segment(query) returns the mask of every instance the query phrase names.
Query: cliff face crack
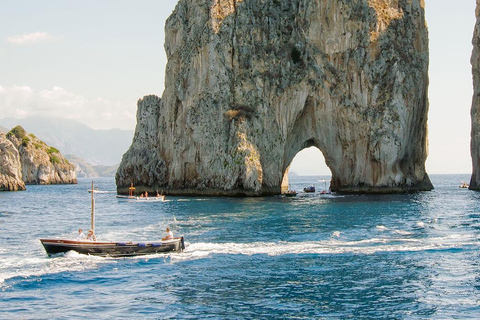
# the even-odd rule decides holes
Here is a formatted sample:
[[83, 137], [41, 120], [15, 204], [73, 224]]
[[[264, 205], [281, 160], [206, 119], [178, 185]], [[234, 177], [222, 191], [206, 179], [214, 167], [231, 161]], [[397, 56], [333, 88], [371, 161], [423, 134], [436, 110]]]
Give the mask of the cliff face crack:
[[[425, 170], [425, 160], [427, 155], [426, 124], [428, 105], [427, 93], [428, 41], [424, 15], [423, 1], [372, 0], [360, 2], [329, 0], [214, 0], [200, 0], [193, 6], [190, 1], [180, 0], [166, 27], [166, 47], [169, 54], [163, 99], [151, 96], [139, 101], [138, 112], [150, 116], [138, 118], [135, 138], [130, 149], [124, 156], [116, 177], [119, 192], [126, 193], [133, 179], [140, 189], [151, 190], [160, 189], [172, 194], [245, 195], [280, 194], [284, 175], [293, 158], [302, 148], [313, 145], [321, 150], [332, 173], [332, 189], [342, 192], [401, 192], [432, 189], [431, 184]], [[372, 43], [372, 31], [377, 32]], [[136, 137], [149, 136], [149, 140]]]

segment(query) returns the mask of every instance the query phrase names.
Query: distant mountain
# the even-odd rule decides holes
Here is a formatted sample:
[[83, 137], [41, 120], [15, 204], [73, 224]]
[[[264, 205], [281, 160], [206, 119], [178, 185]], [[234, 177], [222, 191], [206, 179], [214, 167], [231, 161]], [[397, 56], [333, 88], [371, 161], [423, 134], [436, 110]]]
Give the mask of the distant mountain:
[[6, 128], [2, 126], [0, 126], [0, 133], [7, 133], [9, 130]]
[[98, 165], [92, 165], [88, 163], [83, 159], [75, 155], [64, 155], [70, 162], [76, 166], [76, 171], [77, 177], [81, 178], [86, 177], [90, 178], [103, 177], [114, 177], [118, 168], [118, 164], [112, 166]]
[[28, 117], [23, 119], [9, 118], [0, 119], [0, 125], [8, 129], [7, 131], [20, 124], [26, 131], [34, 133], [38, 138], [44, 141], [49, 145], [59, 149], [64, 154], [73, 154], [83, 159], [87, 162], [94, 165], [99, 165], [112, 166], [120, 163], [122, 156], [128, 149], [131, 143], [134, 134], [134, 130], [122, 130], [118, 129], [104, 130], [95, 130], [77, 121], [58, 118], [36, 117]]

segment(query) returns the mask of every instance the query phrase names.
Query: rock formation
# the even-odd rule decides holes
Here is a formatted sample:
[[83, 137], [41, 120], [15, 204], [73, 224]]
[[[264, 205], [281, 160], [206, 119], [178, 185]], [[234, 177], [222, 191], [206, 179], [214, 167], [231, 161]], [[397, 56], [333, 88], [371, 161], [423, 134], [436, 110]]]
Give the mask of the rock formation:
[[471, 59], [473, 78], [474, 90], [471, 111], [472, 128], [471, 133], [471, 151], [473, 170], [469, 188], [473, 190], [480, 190], [480, 0], [477, 0], [476, 15], [477, 18], [472, 42], [473, 46], [473, 50]]
[[77, 183], [75, 171], [75, 167], [66, 160], [56, 148], [50, 147], [36, 137], [32, 134], [27, 134], [22, 127], [18, 126], [8, 132], [6, 136], [18, 151], [21, 167], [21, 176], [25, 184], [73, 184]]
[[331, 189], [335, 192], [400, 192], [432, 189], [432, 185], [425, 171], [427, 140], [428, 37], [425, 22], [423, 0], [200, 0], [196, 1], [180, 0], [165, 26], [167, 59], [165, 90], [162, 97], [148, 96], [138, 102], [137, 127], [133, 142], [123, 159], [116, 176], [118, 193], [127, 193], [132, 180], [138, 189], [151, 191], [160, 190], [173, 194], [242, 195], [263, 195], [280, 193], [287, 185], [288, 168], [295, 155], [304, 148], [314, 146], [321, 150], [332, 173]]
[[22, 179], [21, 172], [21, 168], [20, 157], [18, 151], [15, 147], [12, 142], [9, 141], [4, 133], [0, 133], [0, 191], [12, 191], [25, 190], [25, 184]]

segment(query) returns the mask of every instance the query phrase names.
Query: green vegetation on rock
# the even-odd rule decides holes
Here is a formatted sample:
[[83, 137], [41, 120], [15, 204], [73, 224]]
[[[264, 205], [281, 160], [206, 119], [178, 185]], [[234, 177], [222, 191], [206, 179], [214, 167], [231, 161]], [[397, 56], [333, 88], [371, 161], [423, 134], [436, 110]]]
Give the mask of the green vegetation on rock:
[[20, 126], [16, 126], [7, 133], [7, 138], [14, 136], [19, 139], [22, 139], [26, 137], [28, 138], [27, 135], [26, 131]]

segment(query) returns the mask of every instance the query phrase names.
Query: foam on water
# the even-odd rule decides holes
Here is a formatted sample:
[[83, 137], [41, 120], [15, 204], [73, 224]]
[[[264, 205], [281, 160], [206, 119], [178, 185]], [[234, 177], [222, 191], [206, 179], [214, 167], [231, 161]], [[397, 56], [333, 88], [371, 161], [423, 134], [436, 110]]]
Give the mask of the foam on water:
[[63, 255], [59, 255], [53, 258], [49, 258], [45, 256], [29, 257], [16, 257], [0, 260], [0, 288], [5, 285], [6, 280], [14, 278], [20, 278], [39, 277], [43, 275], [56, 273], [80, 271], [97, 268], [99, 264], [111, 263], [115, 263], [114, 259], [79, 254], [76, 252], [71, 251]]
[[272, 256], [285, 255], [298, 255], [307, 254], [330, 255], [343, 254], [367, 255], [385, 252], [417, 252], [435, 250], [461, 249], [470, 250], [469, 246], [475, 245], [475, 242], [466, 242], [467, 238], [458, 236], [453, 237], [449, 236], [444, 238], [435, 238], [430, 241], [424, 241], [416, 239], [406, 238], [397, 238], [393, 239], [377, 238], [366, 239], [357, 241], [342, 241], [335, 239], [324, 241], [290, 242], [264, 242], [242, 243], [187, 243], [185, 251], [180, 255], [176, 255], [172, 256], [172, 260], [179, 261], [204, 258], [216, 254], [250, 255], [261, 254]]

